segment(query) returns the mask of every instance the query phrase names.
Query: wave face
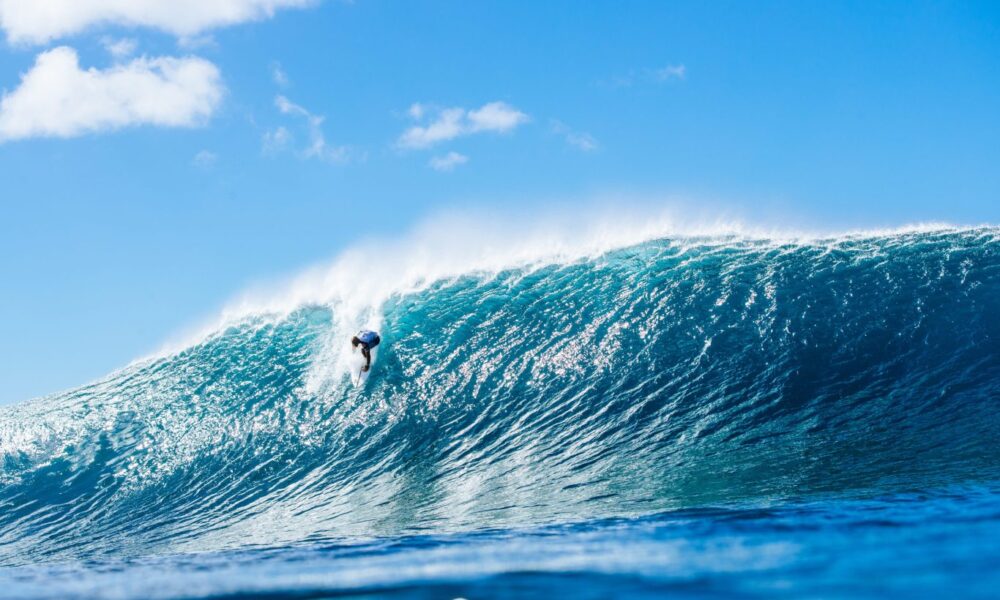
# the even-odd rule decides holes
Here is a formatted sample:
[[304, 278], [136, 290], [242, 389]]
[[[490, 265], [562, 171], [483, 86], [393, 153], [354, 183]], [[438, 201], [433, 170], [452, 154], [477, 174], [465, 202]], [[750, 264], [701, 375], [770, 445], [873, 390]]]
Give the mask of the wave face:
[[304, 305], [283, 315], [251, 315], [174, 354], [142, 362], [78, 390], [0, 410], [0, 564], [9, 566], [39, 561], [121, 557], [543, 524], [611, 517], [631, 517], [716, 503], [767, 502], [822, 495], [857, 496], [987, 481], [1000, 477], [1000, 415], [1000, 229], [980, 228], [864, 235], [806, 242], [721, 237], [660, 239], [577, 260], [461, 275], [381, 299], [364, 318], [378, 323], [385, 343], [365, 389], [352, 389], [344, 364], [350, 328], [362, 325], [338, 303]]

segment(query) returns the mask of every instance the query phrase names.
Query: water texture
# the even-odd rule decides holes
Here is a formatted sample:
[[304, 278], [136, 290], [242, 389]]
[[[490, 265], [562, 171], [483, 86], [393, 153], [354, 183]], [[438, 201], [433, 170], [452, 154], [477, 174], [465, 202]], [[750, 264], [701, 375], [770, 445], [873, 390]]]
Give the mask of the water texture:
[[[180, 350], [135, 363], [98, 383], [0, 410], [0, 597], [210, 597], [386, 594], [403, 597], [657, 596], [842, 597], [955, 594], [986, 597], [1000, 586], [1000, 415], [1000, 229], [985, 227], [854, 235], [804, 241], [724, 236], [662, 238], [581, 257], [459, 273], [381, 296], [372, 304], [306, 300], [283, 312], [248, 312]], [[360, 391], [348, 382], [349, 334], [361, 325], [377, 325], [384, 340], [373, 375]]]

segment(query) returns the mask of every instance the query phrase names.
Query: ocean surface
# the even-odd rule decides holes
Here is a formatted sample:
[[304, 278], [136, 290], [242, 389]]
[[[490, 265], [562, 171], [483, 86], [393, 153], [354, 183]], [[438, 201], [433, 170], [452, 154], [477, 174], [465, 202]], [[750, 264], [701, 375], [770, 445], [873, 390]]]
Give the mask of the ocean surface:
[[[928, 228], [801, 239], [740, 235], [668, 236], [576, 252], [520, 252], [512, 260], [424, 270], [415, 251], [397, 272], [379, 272], [380, 287], [348, 286], [357, 256], [296, 282], [280, 302], [247, 302], [192, 339], [78, 389], [0, 409], [0, 598], [660, 598], [999, 597], [1000, 573], [1000, 228]], [[368, 385], [356, 390], [349, 381], [349, 335], [362, 326], [378, 328], [384, 341]]]

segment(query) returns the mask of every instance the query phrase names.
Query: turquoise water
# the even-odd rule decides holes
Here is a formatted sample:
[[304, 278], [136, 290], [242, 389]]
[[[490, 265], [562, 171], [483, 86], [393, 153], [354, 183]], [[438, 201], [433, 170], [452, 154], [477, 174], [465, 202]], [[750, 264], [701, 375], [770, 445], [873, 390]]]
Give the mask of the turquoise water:
[[[472, 271], [387, 295], [361, 312], [343, 302], [303, 302], [281, 313], [249, 312], [183, 349], [143, 361], [78, 390], [0, 409], [0, 597], [194, 598], [387, 594], [402, 597], [646, 597], [733, 597], [980, 596], [1000, 588], [1000, 416], [1000, 229], [980, 228], [862, 235], [797, 242], [731, 237], [659, 239], [586, 257], [489, 271]], [[385, 341], [368, 386], [356, 391], [347, 380], [344, 334], [359, 316], [378, 325]]]

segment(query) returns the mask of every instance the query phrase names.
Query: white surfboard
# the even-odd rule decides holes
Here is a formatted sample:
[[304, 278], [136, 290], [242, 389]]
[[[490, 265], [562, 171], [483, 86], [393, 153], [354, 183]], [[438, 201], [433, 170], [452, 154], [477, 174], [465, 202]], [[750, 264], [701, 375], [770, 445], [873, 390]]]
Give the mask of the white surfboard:
[[363, 370], [366, 363], [364, 356], [358, 347], [353, 350], [353, 355], [351, 365], [351, 376], [354, 387], [358, 388], [364, 385], [374, 368], [377, 356], [377, 348], [371, 350], [371, 366], [367, 372]]

